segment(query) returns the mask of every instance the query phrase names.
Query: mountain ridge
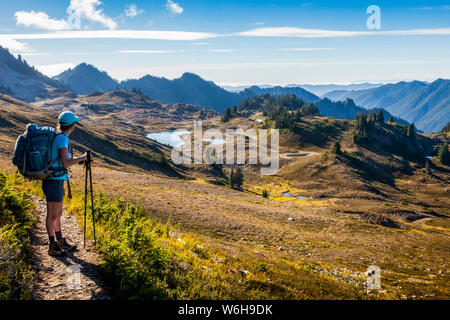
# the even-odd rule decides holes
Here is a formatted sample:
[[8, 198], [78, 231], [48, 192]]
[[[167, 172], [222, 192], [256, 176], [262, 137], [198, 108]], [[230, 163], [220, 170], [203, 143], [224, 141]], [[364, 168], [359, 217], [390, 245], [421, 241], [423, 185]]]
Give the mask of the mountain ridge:
[[0, 47], [0, 93], [12, 95], [14, 97], [27, 102], [31, 102], [36, 100], [49, 98], [52, 94], [69, 90], [69, 88], [59, 81], [46, 76], [31, 66], [19, 55], [17, 58], [12, 55], [7, 48]]
[[72, 90], [79, 94], [87, 94], [96, 91], [112, 91], [116, 89], [119, 82], [110, 77], [105, 71], [101, 71], [93, 65], [85, 63], [82, 63], [73, 68], [69, 68], [53, 78], [69, 85]]
[[404, 81], [393, 84], [388, 84], [377, 88], [355, 91], [334, 91], [324, 95], [332, 101], [344, 100], [346, 98], [351, 98], [358, 105], [368, 109], [376, 107], [385, 109], [394, 115], [399, 116], [408, 121], [416, 124], [417, 128], [427, 132], [438, 132], [450, 119], [450, 80], [440, 78], [430, 83], [418, 81], [405, 82]]

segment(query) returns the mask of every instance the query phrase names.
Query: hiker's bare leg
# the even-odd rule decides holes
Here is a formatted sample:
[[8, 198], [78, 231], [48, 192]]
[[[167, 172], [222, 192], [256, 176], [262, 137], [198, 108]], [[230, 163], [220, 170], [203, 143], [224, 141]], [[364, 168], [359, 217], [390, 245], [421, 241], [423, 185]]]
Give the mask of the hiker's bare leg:
[[61, 232], [61, 220], [63, 209], [63, 202], [57, 202], [57, 207], [56, 218], [54, 222], [54, 229], [55, 233], [57, 232]]
[[55, 236], [55, 222], [58, 216], [58, 209], [62, 202], [47, 202], [47, 211], [46, 224], [47, 232], [49, 236]]

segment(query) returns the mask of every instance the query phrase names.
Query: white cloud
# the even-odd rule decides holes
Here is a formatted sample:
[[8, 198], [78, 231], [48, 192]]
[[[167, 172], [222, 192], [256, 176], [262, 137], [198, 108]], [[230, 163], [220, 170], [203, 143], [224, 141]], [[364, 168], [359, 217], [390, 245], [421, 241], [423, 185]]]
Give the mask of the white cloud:
[[70, 68], [74, 68], [76, 64], [72, 63], [56, 63], [58, 64], [41, 65], [37, 65], [35, 66], [37, 70], [50, 77], [57, 75], [66, 70]]
[[167, 31], [145, 30], [85, 30], [81, 31], [63, 31], [47, 33], [13, 34], [0, 34], [0, 41], [3, 39], [15, 40], [32, 39], [92, 39], [96, 38], [111, 39], [144, 39], [167, 40], [189, 40], [193, 41], [216, 37], [219, 35], [212, 33], [177, 31]]
[[[85, 19], [91, 22], [96, 22], [101, 24], [110, 29], [114, 29], [117, 27], [117, 23], [112, 19], [104, 14], [102, 9], [96, 8], [103, 3], [98, 0], [71, 0], [67, 12], [68, 15], [67, 20], [63, 19], [58, 20], [50, 18], [45, 12], [38, 12], [32, 11], [28, 12], [24, 11], [19, 11], [15, 13], [16, 23], [18, 25], [23, 25], [27, 27], [33, 26], [39, 29], [54, 31], [58, 31], [76, 29], [81, 29], [81, 20]], [[137, 10], [137, 6], [133, 5], [130, 8], [130, 14], [138, 15], [142, 10]]]
[[218, 53], [226, 53], [233, 52], [233, 50], [227, 49], [211, 49], [213, 50], [208, 50], [209, 52]]
[[20, 55], [25, 56], [47, 56], [50, 54], [48, 53], [44, 53], [33, 52], [29, 53], [23, 53]]
[[208, 45], [208, 43], [204, 42], [195, 42], [191, 44], [195, 45]]
[[334, 37], [353, 36], [358, 35], [362, 32], [352, 31], [338, 31], [330, 30], [312, 29], [308, 29], [292, 27], [274, 27], [270, 28], [257, 28], [235, 34], [242, 36], [267, 37], [302, 37], [306, 38], [327, 37]]
[[427, 6], [416, 8], [414, 9], [421, 10], [429, 11], [434, 10], [450, 10], [450, 5], [444, 5], [442, 6]]
[[184, 10], [179, 4], [174, 2], [171, 0], [167, 0], [166, 5], [166, 9], [173, 15], [177, 14], [181, 14]]
[[39, 29], [50, 30], [54, 31], [65, 30], [69, 29], [69, 25], [67, 23], [64, 19], [58, 20], [50, 18], [46, 13], [42, 12], [37, 12], [33, 11], [29, 12], [21, 11], [15, 12], [16, 24], [19, 25], [23, 25], [27, 27], [33, 26]]
[[282, 48], [278, 50], [285, 51], [322, 51], [335, 50], [335, 48]]
[[145, 13], [145, 10], [141, 9], [138, 9], [137, 5], [136, 4], [132, 4], [128, 6], [127, 5], [125, 12], [126, 16], [133, 18], [140, 14]]
[[112, 19], [104, 14], [102, 9], [96, 8], [103, 3], [98, 0], [71, 0], [69, 7], [67, 9], [68, 16], [67, 23], [74, 29], [81, 29], [81, 19], [83, 18], [88, 20], [92, 22], [96, 22], [101, 24], [110, 29], [114, 29], [117, 27], [117, 23]]
[[450, 28], [421, 29], [399, 30], [375, 31], [348, 31], [334, 30], [310, 29], [291, 27], [274, 27], [272, 28], [257, 28], [234, 34], [240, 36], [267, 37], [286, 37], [309, 38], [324, 38], [347, 37], [373, 35], [450, 35]]
[[174, 53], [178, 51], [170, 50], [119, 50], [118, 53], [125, 54], [157, 54]]

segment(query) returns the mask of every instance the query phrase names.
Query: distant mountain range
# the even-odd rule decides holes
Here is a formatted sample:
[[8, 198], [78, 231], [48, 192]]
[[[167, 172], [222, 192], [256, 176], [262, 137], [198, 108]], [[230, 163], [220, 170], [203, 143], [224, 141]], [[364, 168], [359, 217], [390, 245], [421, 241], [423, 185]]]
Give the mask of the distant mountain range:
[[[28, 102], [51, 99], [70, 92], [84, 95], [94, 92], [108, 92], [116, 90], [138, 90], [152, 98], [166, 104], [180, 103], [200, 106], [223, 113], [227, 107], [238, 105], [244, 100], [259, 95], [267, 94], [274, 95], [294, 94], [306, 102], [317, 104], [322, 115], [352, 120], [358, 112], [365, 111], [359, 107], [370, 109], [375, 108], [382, 109], [397, 117], [399, 122], [403, 119], [416, 124], [417, 128], [426, 132], [439, 131], [450, 119], [450, 80], [439, 79], [432, 83], [421, 82], [417, 81], [383, 85], [373, 88], [361, 90], [336, 90], [324, 95], [329, 99], [322, 99], [317, 95], [297, 86], [281, 87], [282, 86], [268, 87], [251, 86], [238, 92], [230, 92], [210, 81], [205, 80], [193, 73], [185, 73], [181, 77], [172, 80], [148, 75], [138, 79], [130, 79], [119, 82], [94, 66], [83, 63], [52, 78], [42, 74], [20, 57], [16, 58], [6, 49], [0, 48], [0, 92]], [[317, 92], [330, 89], [338, 85], [308, 85]], [[361, 84], [347, 87], [352, 88], [359, 86], [374, 86], [378, 84]]]
[[[328, 84], [313, 85], [307, 84], [289, 84], [283, 87], [300, 87], [318, 96], [322, 96], [329, 92], [339, 90], [361, 90], [375, 88], [383, 85], [383, 83], [363, 83], [359, 84], [350, 84], [346, 85]], [[228, 91], [233, 92], [240, 92], [252, 86], [235, 86], [225, 85], [221, 86]], [[258, 85], [258, 87], [265, 89], [275, 87], [270, 85]]]
[[332, 101], [341, 101], [347, 98], [354, 100], [356, 104], [368, 109], [377, 108], [383, 108], [391, 113], [404, 119], [411, 123], [415, 123], [417, 128], [426, 132], [433, 132], [440, 131], [450, 120], [450, 80], [439, 79], [431, 83], [417, 81], [388, 84], [375, 88], [365, 90], [351, 91], [334, 91], [324, 95]]
[[[243, 100], [257, 96], [268, 94], [275, 96], [290, 94], [294, 94], [299, 98], [309, 103], [313, 102], [317, 104], [320, 112], [324, 115], [345, 119], [354, 119], [358, 113], [366, 110], [355, 105], [351, 99], [343, 102], [333, 102], [327, 99], [323, 100], [316, 95], [300, 87], [265, 86], [264, 88], [257, 86], [252, 86], [237, 92], [230, 92], [210, 81], [205, 80], [193, 73], [185, 73], [179, 78], [171, 80], [164, 78], [147, 75], [139, 79], [131, 79], [118, 82], [92, 65], [82, 64], [72, 69], [67, 70], [54, 78], [62, 81], [69, 86], [77, 93], [84, 94], [94, 91], [106, 92], [111, 91], [113, 87], [128, 90], [140, 90], [148, 96], [164, 103], [180, 103], [196, 105], [212, 109], [222, 113], [229, 107], [240, 104]], [[406, 124], [404, 120], [396, 118], [396, 122]], [[385, 111], [385, 116], [389, 118], [390, 114]]]
[[278, 87], [262, 88], [255, 86], [245, 89], [238, 93], [228, 91], [211, 81], [207, 81], [195, 74], [191, 73], [185, 73], [179, 78], [171, 80], [164, 78], [147, 75], [139, 79], [131, 79], [120, 82], [112, 78], [105, 72], [99, 70], [94, 66], [83, 63], [72, 69], [67, 70], [53, 78], [61, 81], [69, 86], [75, 92], [79, 94], [85, 94], [96, 91], [105, 92], [117, 89], [124, 89], [128, 90], [139, 89], [145, 94], [155, 99], [164, 103], [181, 103], [197, 105], [223, 112], [228, 107], [239, 104], [243, 100], [256, 95], [266, 94], [277, 95], [289, 93], [294, 94], [308, 102], [317, 101], [319, 97], [301, 88], [286, 88]]
[[383, 85], [383, 83], [363, 83], [359, 84], [338, 85], [334, 84], [317, 85], [301, 84], [297, 85], [295, 84], [287, 86], [296, 86], [301, 87], [319, 96], [322, 96], [329, 92], [337, 90], [363, 90], [367, 89], [376, 88]]

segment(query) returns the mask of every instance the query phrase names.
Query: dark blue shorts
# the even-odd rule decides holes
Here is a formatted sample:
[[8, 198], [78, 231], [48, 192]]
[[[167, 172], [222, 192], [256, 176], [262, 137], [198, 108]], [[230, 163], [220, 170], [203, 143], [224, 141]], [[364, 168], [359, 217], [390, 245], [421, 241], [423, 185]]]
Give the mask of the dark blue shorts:
[[62, 180], [46, 179], [42, 181], [42, 188], [44, 193], [46, 197], [47, 202], [62, 202], [65, 194], [64, 183], [66, 181]]

